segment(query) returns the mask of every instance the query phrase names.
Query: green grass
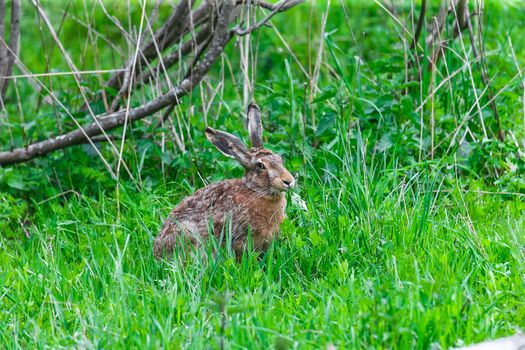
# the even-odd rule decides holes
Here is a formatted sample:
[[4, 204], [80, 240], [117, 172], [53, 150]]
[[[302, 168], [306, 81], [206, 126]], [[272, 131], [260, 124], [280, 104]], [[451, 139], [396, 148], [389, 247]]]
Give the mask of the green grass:
[[[291, 203], [288, 220], [283, 224], [283, 236], [259, 262], [251, 253], [239, 264], [225, 251], [207, 264], [198, 261], [185, 267], [156, 261], [152, 255], [152, 240], [173, 203], [182, 195], [169, 184], [155, 191], [127, 192], [122, 194], [119, 213], [114, 196], [101, 191], [94, 197], [70, 194], [35, 206], [31, 239], [1, 240], [2, 306], [0, 316], [3, 331], [1, 340], [6, 346], [27, 348], [68, 346], [111, 347], [217, 348], [222, 337], [227, 347], [267, 348], [278, 343], [313, 348], [332, 343], [343, 348], [427, 348], [436, 344], [446, 347], [510, 334], [525, 326], [524, 284], [523, 278], [525, 271], [523, 202], [503, 199], [499, 196], [452, 193], [435, 195], [431, 190], [439, 188], [428, 171], [396, 182], [394, 174], [379, 169], [365, 170], [352, 157], [335, 164], [340, 171], [328, 177], [301, 184], [301, 192], [308, 210]], [[218, 310], [224, 302], [226, 311], [225, 322]], [[314, 174], [320, 169], [308, 168]]]
[[[180, 112], [186, 137], [186, 153], [177, 152], [168, 135], [163, 154], [158, 141], [167, 128], [153, 132], [149, 126], [137, 123], [123, 154], [135, 180], [123, 173], [118, 185], [87, 146], [72, 148], [26, 164], [0, 169], [0, 348], [149, 348], [224, 349], [353, 348], [442, 349], [513, 334], [525, 328], [525, 224], [524, 175], [521, 83], [511, 78], [517, 73], [507, 44], [510, 37], [521, 66], [525, 63], [525, 40], [521, 33], [525, 17], [515, 6], [488, 2], [485, 32], [490, 74], [495, 91], [506, 88], [497, 101], [505, 130], [512, 131], [519, 145], [509, 136], [503, 143], [482, 139], [477, 113], [465, 123], [474, 137], [465, 137], [463, 144], [450, 142], [456, 126], [465, 117], [474, 101], [469, 73], [463, 69], [435, 97], [436, 139], [443, 142], [430, 157], [430, 106], [420, 114], [414, 110], [428, 94], [430, 73], [424, 70], [422, 83], [404, 80], [404, 54], [394, 25], [375, 4], [349, 1], [350, 21], [345, 20], [341, 7], [334, 5], [328, 20], [319, 85], [321, 90], [312, 102], [303, 96], [305, 79], [293, 58], [282, 49], [282, 44], [267, 27], [261, 32], [256, 94], [264, 112], [265, 138], [270, 148], [284, 155], [289, 170], [298, 173], [298, 188], [289, 194], [288, 219], [282, 224], [282, 237], [262, 256], [248, 251], [239, 264], [225, 247], [205, 262], [198, 259], [184, 266], [174, 261], [160, 262], [153, 259], [153, 240], [167, 215], [179, 200], [209, 182], [241, 175], [240, 167], [216, 152], [204, 138], [199, 93], [185, 99]], [[318, 2], [313, 11], [319, 15], [308, 21], [308, 5], [292, 11], [289, 18], [278, 17], [273, 21], [304, 66], [314, 66], [325, 2]], [[20, 86], [26, 118], [21, 121], [15, 104], [8, 105], [8, 121], [16, 143], [24, 144], [27, 130], [35, 140], [54, 132], [55, 121], [51, 107], [36, 108], [37, 95], [29, 88]], [[221, 100], [213, 102], [209, 123], [245, 136], [238, 113], [243, 107], [237, 96], [241, 75], [236, 72], [234, 81], [227, 81]], [[65, 92], [60, 96], [72, 109], [79, 100], [69, 79], [55, 78]], [[45, 69], [37, 53], [25, 46], [22, 56], [34, 72]], [[444, 58], [451, 72], [460, 68], [463, 62], [449, 50]], [[114, 168], [119, 161], [104, 144], [100, 149]], [[5, 150], [12, 141], [0, 127], [0, 144]], [[111, 68], [110, 53], [101, 48], [102, 63]], [[238, 49], [230, 46], [227, 56], [237, 65]], [[74, 32], [65, 21], [64, 40], [83, 32]], [[65, 70], [58, 55], [51, 60], [53, 69]], [[309, 51], [305, 33], [311, 25], [313, 45]], [[436, 84], [448, 75], [442, 61]], [[481, 94], [480, 74], [474, 69], [473, 77]], [[488, 107], [482, 113], [491, 127], [492, 116]], [[72, 53], [82, 52], [81, 43], [72, 43]], [[209, 82], [216, 83], [220, 72], [218, 65]], [[99, 29], [105, 24], [103, 15], [94, 21]], [[128, 11], [115, 5], [124, 21]], [[65, 129], [72, 127], [61, 114]], [[457, 41], [450, 46], [461, 53]], [[86, 83], [95, 92], [96, 82]], [[117, 40], [112, 28], [108, 35]]]

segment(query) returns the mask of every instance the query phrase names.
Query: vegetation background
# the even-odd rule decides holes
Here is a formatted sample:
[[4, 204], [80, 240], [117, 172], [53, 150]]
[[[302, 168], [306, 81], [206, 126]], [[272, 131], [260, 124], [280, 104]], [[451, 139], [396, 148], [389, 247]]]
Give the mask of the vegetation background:
[[[395, 14], [380, 1], [310, 1], [274, 16], [270, 24], [248, 38], [232, 42], [205, 81], [176, 107], [165, 125], [156, 126], [163, 112], [129, 127], [122, 153], [116, 155], [106, 143], [96, 143], [110, 170], [120, 167], [119, 157], [128, 168], [115, 179], [90, 145], [75, 146], [32, 161], [0, 168], [0, 342], [2, 348], [311, 348], [447, 348], [513, 334], [525, 328], [525, 132], [524, 128], [525, 6], [521, 1], [485, 1], [482, 14], [474, 1], [468, 2], [474, 17], [474, 34], [483, 41], [490, 81], [505, 137], [497, 140], [497, 124], [468, 34], [447, 42], [443, 56], [434, 70], [424, 58], [417, 64], [405, 29], [412, 34], [421, 2], [394, 1]], [[242, 116], [247, 97], [246, 82], [254, 83], [254, 97], [262, 109], [267, 147], [283, 155], [288, 168], [297, 175], [299, 186], [289, 197], [288, 220], [282, 225], [282, 236], [261, 259], [248, 251], [239, 265], [225, 248], [209, 263], [197, 261], [185, 267], [153, 259], [152, 242], [167, 215], [180, 199], [211, 182], [243, 175], [239, 165], [219, 154], [202, 134], [206, 123], [246, 138]], [[117, 19], [131, 35], [136, 37], [143, 7], [149, 15], [156, 2], [129, 1], [53, 0], [41, 4], [75, 64], [84, 72], [83, 84], [97, 112], [105, 108], [98, 98], [109, 71], [121, 67], [131, 48], [109, 15]], [[11, 82], [0, 117], [0, 149], [19, 147], [75, 127], [67, 114], [44, 102], [47, 92], [37, 93], [26, 77], [19, 77]], [[90, 122], [73, 76], [57, 74], [72, 71], [30, 2], [23, 2], [20, 59], [31, 73], [44, 73], [40, 78], [81, 123]], [[168, 77], [136, 91], [130, 103], [137, 105], [165, 89]], [[174, 1], [162, 1], [156, 26], [169, 16]], [[241, 50], [254, 52], [248, 74], [242, 74]], [[439, 2], [430, 2], [426, 22], [439, 12]], [[442, 34], [449, 37], [455, 31], [450, 17]], [[428, 49], [423, 44], [416, 56], [429, 57]], [[111, 132], [120, 145], [121, 128]], [[422, 38], [429, 34], [430, 24], [424, 24]]]

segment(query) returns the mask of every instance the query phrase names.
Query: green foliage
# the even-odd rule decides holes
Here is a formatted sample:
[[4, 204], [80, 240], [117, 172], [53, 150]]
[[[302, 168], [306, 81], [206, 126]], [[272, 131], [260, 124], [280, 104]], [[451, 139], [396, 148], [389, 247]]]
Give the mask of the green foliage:
[[[273, 243], [266, 255], [248, 251], [238, 264], [230, 251], [213, 240], [191, 264], [155, 261], [152, 254], [153, 240], [172, 207], [182, 198], [210, 182], [243, 175], [236, 162], [220, 155], [202, 134], [206, 123], [247, 139], [242, 118], [242, 78], [237, 45], [229, 45], [226, 55], [234, 71], [219, 63], [209, 77], [210, 85], [224, 81], [224, 91], [212, 102], [206, 118], [200, 89], [182, 101], [171, 122], [157, 126], [159, 114], [128, 129], [122, 159], [128, 168], [121, 167], [117, 183], [90, 144], [74, 147], [26, 163], [0, 169], [0, 348], [274, 348], [278, 349], [301, 348], [446, 348], [511, 334], [525, 327], [524, 241], [525, 178], [522, 86], [518, 79], [508, 42], [512, 41], [519, 67], [524, 67], [525, 38], [521, 32], [525, 18], [514, 6], [493, 1], [486, 3], [484, 31], [489, 73], [506, 136], [502, 143], [493, 137], [494, 122], [477, 68], [472, 64], [472, 74], [465, 68], [460, 41], [452, 42], [438, 67], [434, 87], [443, 83], [431, 101], [432, 77], [424, 62], [420, 82], [416, 65], [405, 71], [407, 57], [397, 34], [399, 29], [374, 3], [346, 1], [346, 14], [339, 4], [331, 6], [324, 37], [320, 33], [326, 1], [312, 2], [312, 17], [306, 4], [272, 20], [294, 52], [292, 56], [269, 27], [258, 33], [256, 99], [263, 111], [264, 137], [267, 147], [283, 155], [287, 166], [298, 178], [298, 188], [288, 195], [288, 219], [282, 224], [282, 238]], [[57, 123], [66, 131], [77, 128], [68, 114], [59, 108], [41, 103], [47, 93], [35, 94], [28, 85], [18, 84], [24, 114], [15, 103], [6, 103], [6, 113], [0, 117], [0, 145], [4, 150], [57, 135]], [[82, 70], [100, 63], [104, 70], [121, 66], [122, 60], [104, 39], [84, 46], [87, 32], [67, 15], [60, 34], [73, 57], [82, 57]], [[33, 29], [38, 20], [25, 15], [22, 37], [35, 45], [22, 45], [21, 57], [34, 72], [68, 70], [56, 48], [44, 59], [38, 54], [51, 44], [50, 37]], [[80, 108], [84, 102], [72, 77], [44, 78], [64, 105], [80, 123], [91, 123], [91, 116]], [[90, 14], [94, 27], [126, 54], [126, 43], [98, 6], [86, 12], [84, 1], [72, 1], [69, 10], [78, 20]], [[107, 5], [123, 23], [140, 21], [140, 8], [132, 1], [130, 10], [119, 1]], [[309, 83], [295, 59], [309, 72], [314, 71], [320, 40], [324, 40], [317, 91], [311, 100]], [[104, 111], [98, 79], [86, 78], [83, 82], [95, 113]], [[114, 172], [120, 156], [106, 143], [95, 144]], [[131, 106], [153, 97], [158, 91], [149, 86], [132, 96]], [[51, 2], [46, 10], [61, 20], [60, 2]], [[157, 26], [172, 8], [162, 5]], [[173, 129], [183, 138], [184, 152], [175, 141]], [[476, 93], [482, 106], [481, 119], [476, 104]], [[7, 101], [17, 101], [12, 88]], [[223, 80], [222, 69], [234, 79]], [[399, 10], [408, 15], [409, 5]], [[110, 133], [119, 138], [121, 129]]]
[[[344, 137], [339, 137], [331, 150], [319, 150], [314, 160], [319, 165], [306, 167], [311, 177], [302, 182], [299, 191], [306, 208], [296, 200], [290, 200], [289, 218], [282, 227], [283, 238], [258, 260], [254, 253], [247, 254], [239, 265], [226, 249], [208, 256], [208, 263], [198, 259], [185, 266], [155, 261], [152, 255], [152, 240], [170, 208], [184, 193], [179, 188], [161, 187], [154, 191], [121, 190], [119, 199], [113, 194], [101, 192], [93, 197], [69, 193], [35, 206], [29, 240], [22, 239], [23, 232], [12, 230], [19, 236], [2, 240], [1, 266], [10, 267], [1, 269], [3, 294], [0, 321], [4, 330], [2, 341], [9, 345], [15, 342], [24, 347], [52, 346], [125, 347], [151, 347], [218, 348], [222, 340], [227, 348], [241, 345], [259, 348], [289, 346], [316, 347], [331, 343], [344, 348], [411, 347], [450, 346], [511, 333], [515, 327], [523, 327], [524, 257], [522, 202], [474, 194], [463, 195], [459, 187], [452, 192], [434, 193], [444, 185], [436, 182], [436, 171], [405, 172], [382, 159], [366, 167], [360, 155], [341, 152], [348, 144]], [[11, 198], [8, 206], [22, 205]], [[51, 198], [50, 187], [42, 194]]]

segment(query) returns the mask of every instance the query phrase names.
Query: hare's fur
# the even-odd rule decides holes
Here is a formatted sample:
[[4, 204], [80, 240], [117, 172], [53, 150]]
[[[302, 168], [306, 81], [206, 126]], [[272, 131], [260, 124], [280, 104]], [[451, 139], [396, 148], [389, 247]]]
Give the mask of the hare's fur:
[[284, 191], [294, 186], [294, 179], [284, 166], [281, 157], [262, 147], [262, 129], [258, 107], [252, 104], [248, 110], [250, 138], [254, 147], [249, 150], [236, 136], [207, 127], [206, 135], [221, 152], [236, 159], [247, 170], [244, 179], [231, 179], [212, 184], [199, 190], [193, 195], [185, 198], [170, 214], [154, 243], [154, 255], [158, 258], [172, 255], [174, 250], [178, 248], [181, 241], [185, 241], [198, 248], [212, 233], [222, 242], [228, 242], [238, 257], [241, 255], [246, 245], [249, 232], [256, 250], [265, 251], [272, 240], [278, 235], [280, 226], [285, 216], [286, 202]]
[[170, 254], [179, 242], [181, 232], [194, 244], [199, 245], [205, 241], [211, 229], [216, 237], [220, 239], [223, 234], [222, 241], [226, 241], [226, 232], [231, 221], [231, 241], [232, 247], [236, 254], [241, 255], [250, 229], [254, 248], [264, 252], [273, 238], [278, 234], [280, 225], [285, 216], [286, 200], [283, 193], [269, 196], [257, 192], [249, 188], [242, 179], [231, 179], [215, 183], [199, 190], [193, 195], [184, 199], [171, 213], [159, 234], [154, 246], [155, 256], [160, 257], [163, 253]]

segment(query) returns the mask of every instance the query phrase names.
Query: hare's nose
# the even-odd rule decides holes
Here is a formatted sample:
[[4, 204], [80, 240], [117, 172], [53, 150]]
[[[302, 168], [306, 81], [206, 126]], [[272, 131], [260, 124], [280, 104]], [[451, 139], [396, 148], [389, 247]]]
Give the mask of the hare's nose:
[[283, 182], [288, 188], [293, 187], [294, 183], [294, 180], [282, 180]]

